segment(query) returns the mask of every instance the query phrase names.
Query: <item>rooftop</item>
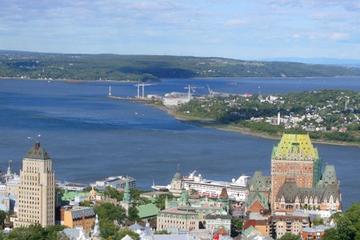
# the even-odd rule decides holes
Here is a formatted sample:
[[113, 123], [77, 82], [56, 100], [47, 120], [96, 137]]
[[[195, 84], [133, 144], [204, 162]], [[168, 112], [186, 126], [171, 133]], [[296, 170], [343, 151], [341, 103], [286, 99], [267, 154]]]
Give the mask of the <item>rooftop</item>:
[[44, 160], [50, 159], [50, 157], [44, 148], [43, 149], [38, 141], [37, 143], [35, 143], [33, 147], [29, 150], [25, 156], [25, 158], [33, 159]]
[[274, 146], [272, 154], [272, 159], [281, 160], [299, 160], [306, 161], [319, 159], [318, 153], [317, 149], [313, 146], [308, 134], [283, 134], [281, 139], [277, 146]]

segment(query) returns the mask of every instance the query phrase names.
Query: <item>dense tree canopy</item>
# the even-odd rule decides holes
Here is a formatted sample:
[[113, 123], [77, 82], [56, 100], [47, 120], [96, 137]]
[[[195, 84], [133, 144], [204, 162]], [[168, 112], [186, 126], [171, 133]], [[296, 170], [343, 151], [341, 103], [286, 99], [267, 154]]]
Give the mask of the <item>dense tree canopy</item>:
[[285, 235], [278, 239], [283, 240], [301, 240], [300, 236], [289, 233], [286, 233]]
[[34, 225], [27, 227], [15, 228], [9, 235], [5, 236], [3, 236], [5, 240], [56, 240], [61, 239], [60, 234], [59, 234], [64, 228], [63, 226], [59, 225], [51, 226], [44, 228], [43, 228], [39, 225]]
[[323, 239], [326, 240], [360, 240], [360, 203], [357, 203], [352, 205], [352, 207], [342, 214], [337, 214], [334, 218], [335, 224], [336, 222], [336, 227], [332, 229], [327, 230]]

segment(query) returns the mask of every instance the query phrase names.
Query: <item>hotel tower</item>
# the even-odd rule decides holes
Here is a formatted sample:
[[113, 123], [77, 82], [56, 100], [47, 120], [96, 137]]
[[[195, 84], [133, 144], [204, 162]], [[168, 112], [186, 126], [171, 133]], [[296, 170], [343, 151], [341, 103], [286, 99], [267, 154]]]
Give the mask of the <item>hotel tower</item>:
[[278, 145], [273, 148], [271, 163], [271, 204], [273, 205], [280, 188], [284, 184], [286, 180], [293, 180], [299, 188], [312, 188], [317, 184], [321, 176], [321, 161], [319, 157], [317, 149], [312, 144], [308, 134], [284, 134]]

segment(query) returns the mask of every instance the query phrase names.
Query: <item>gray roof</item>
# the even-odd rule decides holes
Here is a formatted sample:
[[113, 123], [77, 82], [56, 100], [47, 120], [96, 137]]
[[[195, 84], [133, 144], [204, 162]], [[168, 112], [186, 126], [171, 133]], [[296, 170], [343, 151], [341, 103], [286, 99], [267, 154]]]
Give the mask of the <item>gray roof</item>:
[[75, 219], [80, 219], [84, 217], [95, 217], [95, 213], [93, 208], [89, 207], [76, 207], [71, 210], [72, 214], [72, 218]]
[[71, 240], [75, 240], [79, 238], [81, 234], [81, 230], [80, 229], [72, 228], [65, 228], [63, 231], [63, 232], [66, 236], [68, 238]]
[[210, 215], [206, 215], [205, 218], [206, 219], [231, 219], [231, 216], [227, 214], [228, 215], [213, 214], [208, 214]]
[[295, 202], [296, 197], [298, 197], [300, 201], [307, 197], [317, 198], [319, 203], [325, 200], [328, 201], [332, 195], [334, 199], [340, 199], [340, 190], [339, 183], [337, 179], [335, 168], [333, 165], [326, 165], [322, 175], [321, 179], [315, 187], [311, 188], [301, 188], [297, 186], [294, 179], [287, 179], [286, 181], [280, 189], [277, 195], [277, 199], [280, 200], [282, 196], [284, 197], [286, 202]]
[[291, 203], [295, 202], [296, 198], [298, 198], [300, 202], [303, 202], [306, 197], [308, 198], [312, 197], [313, 198], [317, 198], [319, 203], [320, 202], [324, 202], [326, 200], [327, 202], [332, 195], [334, 199], [334, 200], [339, 199], [340, 199], [340, 194], [339, 185], [337, 184], [329, 184], [319, 185], [313, 188], [302, 188], [298, 187], [294, 181], [288, 180], [283, 185], [280, 189], [277, 195], [277, 199], [280, 201], [283, 196], [285, 198], [285, 202]]
[[322, 175], [322, 177], [319, 183], [322, 184], [336, 184], [338, 182], [337, 179], [336, 173], [334, 165], [326, 165]]
[[25, 156], [25, 158], [34, 159], [45, 160], [50, 159], [50, 157], [44, 148], [42, 148], [39, 142], [37, 143], [35, 143], [33, 147], [29, 150]]

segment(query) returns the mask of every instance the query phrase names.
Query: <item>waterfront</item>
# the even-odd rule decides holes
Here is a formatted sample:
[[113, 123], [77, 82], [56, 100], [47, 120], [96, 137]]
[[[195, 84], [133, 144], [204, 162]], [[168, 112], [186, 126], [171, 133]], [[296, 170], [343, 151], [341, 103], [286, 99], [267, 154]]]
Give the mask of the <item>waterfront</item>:
[[[63, 82], [0, 80], [1, 135], [0, 140], [0, 167], [5, 170], [8, 159], [14, 159], [14, 169], [18, 170], [21, 159], [32, 143], [26, 137], [41, 134], [41, 141], [54, 160], [56, 175], [59, 180], [68, 180], [82, 182], [88, 182], [111, 175], [129, 174], [137, 179], [138, 187], [149, 188], [154, 178], [157, 184], [167, 184], [179, 163], [184, 174], [196, 169], [208, 178], [228, 180], [243, 173], [248, 175], [259, 169], [268, 174], [271, 150], [276, 141], [257, 138], [240, 134], [195, 126], [176, 120], [162, 111], [146, 105], [112, 100], [106, 97], [109, 82], [89, 82], [77, 84], [71, 84]], [[206, 93], [206, 84], [217, 91], [264, 93], [281, 92], [328, 88], [336, 89], [341, 88], [360, 91], [360, 78], [308, 79], [254, 79], [168, 80], [145, 89], [150, 93], [161, 94], [172, 91], [187, 91], [183, 88], [189, 83], [198, 87], [197, 92]], [[356, 175], [360, 170], [360, 148], [324, 145], [318, 145], [322, 160], [335, 165], [341, 182], [341, 187], [345, 206], [360, 199], [359, 180]], [[136, 89], [132, 83], [111, 83], [115, 95], [128, 96], [136, 94]]]

